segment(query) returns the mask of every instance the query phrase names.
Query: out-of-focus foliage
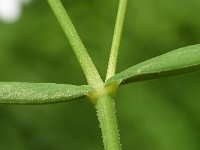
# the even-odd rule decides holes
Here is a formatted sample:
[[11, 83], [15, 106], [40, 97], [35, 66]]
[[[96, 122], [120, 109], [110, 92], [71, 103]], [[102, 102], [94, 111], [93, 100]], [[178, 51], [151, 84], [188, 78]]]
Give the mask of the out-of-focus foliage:
[[[131, 84], [121, 87], [116, 100], [118, 112], [117, 112], [122, 142], [123, 149], [130, 150], [134, 149], [141, 150], [200, 150], [200, 94], [199, 96], [200, 82], [199, 73], [187, 75]], [[46, 82], [64, 83], [81, 85], [86, 83], [84, 77], [72, 51], [55, 17], [45, 1], [35, 0], [29, 5], [25, 7], [22, 17], [19, 21], [11, 25], [0, 23], [0, 81]], [[37, 150], [77, 149], [98, 150], [103, 149], [100, 130], [93, 105], [86, 99], [75, 103], [35, 106], [22, 106], [0, 105], [0, 149], [11, 150], [32, 150], [39, 149]], [[151, 1], [141, 0], [130, 0], [128, 4], [128, 8], [120, 50], [120, 55], [118, 63], [118, 72], [142, 61], [180, 47], [200, 43], [200, 21], [198, 15], [200, 12], [199, 8], [200, 4], [199, 0], [182, 1], [166, 0], [155, 0]], [[99, 70], [101, 75], [105, 75], [117, 7], [118, 0], [70, 0], [63, 1], [89, 52]]]

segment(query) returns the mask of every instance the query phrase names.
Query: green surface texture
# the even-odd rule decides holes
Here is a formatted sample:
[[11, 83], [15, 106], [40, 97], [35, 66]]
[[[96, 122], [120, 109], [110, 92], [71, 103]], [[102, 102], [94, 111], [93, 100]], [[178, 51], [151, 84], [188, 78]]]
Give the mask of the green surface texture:
[[33, 83], [13, 82], [0, 82], [0, 103], [3, 104], [46, 104], [53, 103], [68, 102], [76, 100], [76, 99], [81, 97], [86, 96], [86, 94], [94, 90], [93, 89], [92, 87], [88, 85], [81, 86], [69, 85], [65, 84], [45, 83]]
[[[118, 122], [120, 129], [121, 141], [123, 150], [200, 150], [200, 72], [195, 72], [190, 74], [140, 82], [125, 85], [120, 87], [116, 96], [116, 105]], [[30, 4], [23, 7], [21, 18], [16, 22], [12, 24], [7, 24], [0, 21], [0, 82], [16, 82], [49, 83], [81, 85], [87, 85], [85, 78], [73, 52], [71, 46], [66, 39], [65, 35], [56, 18], [46, 1], [38, 0], [33, 0]], [[103, 150], [101, 134], [95, 108], [87, 99], [83, 97], [83, 100], [70, 103], [61, 103], [50, 105], [0, 105], [0, 150]], [[127, 4], [127, 11], [124, 24], [124, 30], [120, 47], [116, 73], [118, 73], [136, 64], [179, 48], [200, 43], [200, 21], [199, 17], [200, 11], [199, 7], [200, 5], [200, 0], [183, 0], [179, 1], [171, 0], [129, 0]], [[107, 66], [116, 18], [116, 14], [119, 1], [109, 0], [61, 0], [74, 24], [81, 38], [100, 74], [104, 80], [107, 69]]]
[[156, 57], [143, 62], [125, 70], [120, 73], [119, 73], [112, 77], [108, 81], [108, 83], [114, 81], [121, 80], [122, 84], [129, 82], [134, 82], [146, 80], [151, 79], [155, 79], [163, 77], [176, 75], [181, 74], [188, 73], [200, 70], [200, 45], [198, 44], [186, 47], [181, 48]]

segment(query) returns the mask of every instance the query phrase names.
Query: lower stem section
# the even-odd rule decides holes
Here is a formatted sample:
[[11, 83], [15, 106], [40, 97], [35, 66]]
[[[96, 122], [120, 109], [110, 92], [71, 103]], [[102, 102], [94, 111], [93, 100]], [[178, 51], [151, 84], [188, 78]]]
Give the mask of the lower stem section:
[[115, 103], [113, 98], [111, 96], [107, 95], [103, 95], [98, 99], [96, 103], [97, 115], [100, 123], [100, 127], [102, 132], [103, 141], [105, 150], [121, 150], [121, 147], [119, 133], [117, 122], [115, 107]]

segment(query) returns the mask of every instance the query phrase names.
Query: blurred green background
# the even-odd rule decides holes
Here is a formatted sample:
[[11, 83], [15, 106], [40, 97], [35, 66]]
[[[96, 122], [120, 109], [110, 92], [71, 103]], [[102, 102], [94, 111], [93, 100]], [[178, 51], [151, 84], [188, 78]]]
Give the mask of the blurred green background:
[[[200, 72], [197, 73], [125, 85], [119, 89], [116, 100], [117, 113], [121, 136], [122, 146], [124, 150], [200, 150]], [[28, 5], [24, 7], [23, 14], [19, 21], [13, 24], [0, 23], [0, 81], [46, 82], [81, 84], [86, 84], [83, 74], [67, 41], [55, 17], [48, 6], [47, 1], [35, 0]], [[36, 106], [28, 106], [0, 105], [0, 149], [3, 150], [75, 150], [103, 150], [100, 130], [93, 105], [86, 98], [81, 101], [72, 103]], [[133, 65], [142, 61], [174, 49], [185, 46], [200, 43], [200, 21], [199, 17], [200, 11], [200, 0], [129, 0], [123, 35], [119, 55], [117, 72], [121, 71]], [[112, 37], [118, 0], [63, 0], [63, 2], [98, 69], [103, 78], [105, 78], [106, 69]]]

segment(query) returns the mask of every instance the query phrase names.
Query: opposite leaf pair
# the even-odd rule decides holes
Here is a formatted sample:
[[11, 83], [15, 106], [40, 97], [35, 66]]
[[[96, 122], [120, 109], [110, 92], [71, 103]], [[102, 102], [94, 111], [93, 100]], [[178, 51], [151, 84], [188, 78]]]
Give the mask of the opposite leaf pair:
[[[121, 72], [108, 79], [105, 84], [111, 84], [117, 81], [123, 84], [130, 82], [134, 82], [146, 80], [159, 78], [167, 76], [177, 75], [178, 74], [189, 73], [200, 69], [200, 44], [196, 44], [198, 45], [194, 45], [178, 49], [148, 60], [136, 65]], [[34, 83], [12, 82], [0, 82], [0, 103], [7, 104], [44, 104], [65, 102], [69, 102], [85, 96], [90, 92], [96, 91], [93, 87], [89, 85], [85, 85], [79, 86], [65, 84], [43, 83]]]

